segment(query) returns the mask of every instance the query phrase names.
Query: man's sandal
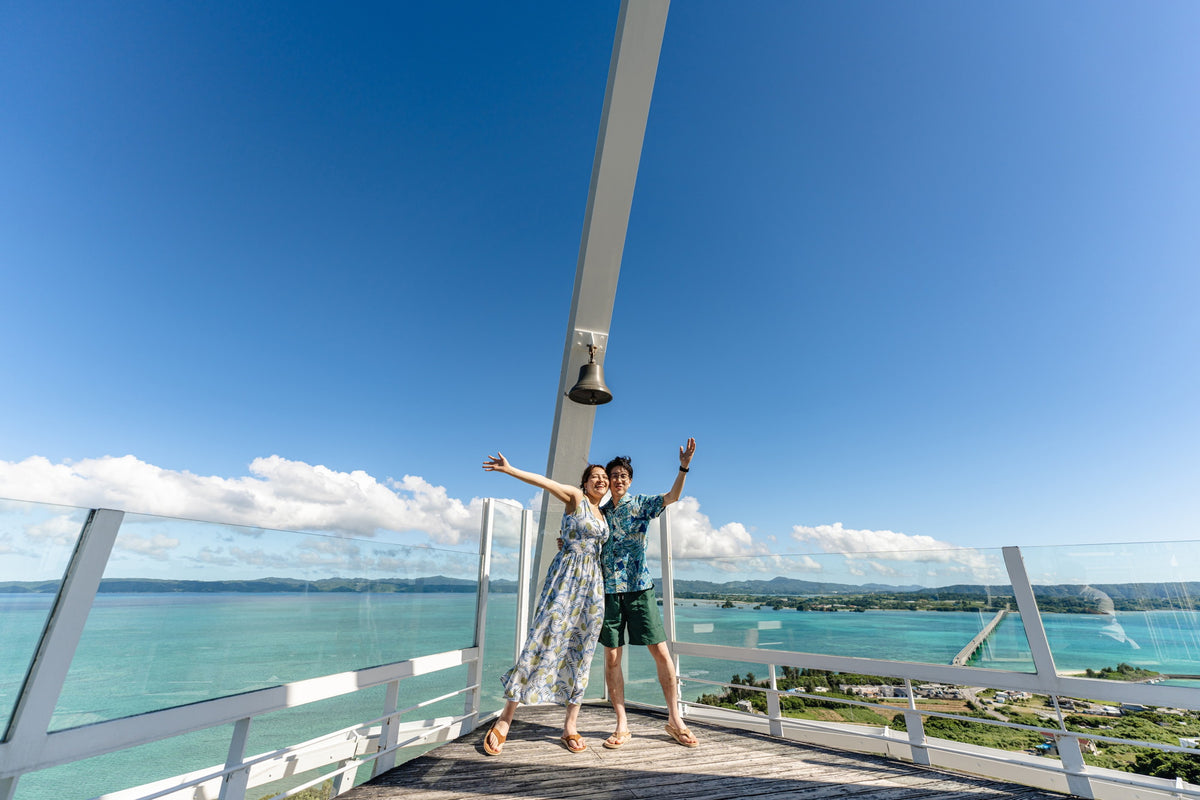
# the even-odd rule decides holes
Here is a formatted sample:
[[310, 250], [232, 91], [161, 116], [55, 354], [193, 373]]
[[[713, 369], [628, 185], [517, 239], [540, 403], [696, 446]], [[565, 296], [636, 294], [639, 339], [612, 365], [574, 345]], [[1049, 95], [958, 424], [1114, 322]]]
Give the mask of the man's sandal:
[[[670, 723], [666, 723], [665, 728], [666, 732], [678, 743], [683, 746], [691, 748], [697, 747], [699, 743], [687, 727], [677, 727]], [[687, 741], [685, 737], [690, 738], [692, 741]]]
[[[483, 748], [486, 753], [491, 756], [496, 756], [500, 755], [507, 737], [499, 732], [495, 727], [492, 727], [485, 736], [483, 743]], [[494, 747], [489, 744], [489, 739], [494, 736], [498, 744]]]
[[566, 748], [573, 753], [580, 753], [585, 751], [587, 747], [582, 738], [578, 733], [565, 735], [560, 738]]
[[616, 731], [607, 738], [603, 743], [603, 747], [610, 749], [619, 749], [632, 738], [632, 733], [626, 729], [621, 731]]

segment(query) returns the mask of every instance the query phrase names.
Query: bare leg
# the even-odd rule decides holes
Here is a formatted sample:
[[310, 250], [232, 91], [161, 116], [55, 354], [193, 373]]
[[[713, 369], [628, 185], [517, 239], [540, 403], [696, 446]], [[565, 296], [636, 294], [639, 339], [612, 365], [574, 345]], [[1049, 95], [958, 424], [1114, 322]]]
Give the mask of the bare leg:
[[[623, 676], [621, 668], [622, 647], [605, 648], [605, 680], [608, 696], [617, 718], [615, 732], [623, 732], [628, 730], [627, 725], [624, 691]], [[606, 740], [614, 744], [620, 743], [615, 733]]]
[[[685, 725], [679, 711], [679, 700], [678, 685], [674, 666], [666, 642], [655, 644], [647, 647], [656, 664], [657, 674], [663, 693], [669, 717], [669, 724], [678, 729], [685, 729]], [[695, 736], [689, 735], [683, 737], [685, 741], [696, 742]]]
[[566, 704], [566, 711], [563, 730], [563, 737], [578, 734], [577, 721], [580, 709], [580, 704]]
[[517, 701], [508, 700], [502, 712], [485, 737], [485, 741], [495, 750], [499, 750], [503, 743], [495, 738], [493, 731], [501, 736], [507, 737], [515, 712], [519, 705]]

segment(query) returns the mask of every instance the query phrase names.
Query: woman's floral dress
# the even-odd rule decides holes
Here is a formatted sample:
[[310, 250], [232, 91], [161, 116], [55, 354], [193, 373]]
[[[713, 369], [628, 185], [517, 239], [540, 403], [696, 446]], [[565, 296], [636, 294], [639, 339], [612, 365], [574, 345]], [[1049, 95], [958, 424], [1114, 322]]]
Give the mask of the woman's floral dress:
[[604, 518], [585, 500], [574, 514], [564, 515], [561, 528], [563, 547], [551, 562], [526, 642], [516, 664], [501, 678], [506, 699], [530, 704], [546, 702], [577, 704], [581, 702], [587, 687], [590, 669], [604, 617], [604, 587], [599, 556], [609, 531]]

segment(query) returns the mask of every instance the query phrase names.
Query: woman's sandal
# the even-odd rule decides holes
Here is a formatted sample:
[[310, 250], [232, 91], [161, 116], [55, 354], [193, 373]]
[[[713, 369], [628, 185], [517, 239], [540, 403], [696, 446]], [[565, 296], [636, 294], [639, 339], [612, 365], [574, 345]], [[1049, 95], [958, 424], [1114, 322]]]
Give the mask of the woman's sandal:
[[[491, 756], [497, 756], [501, 754], [506, 738], [506, 734], [502, 734], [493, 726], [484, 737], [483, 744], [483, 748], [486, 753]], [[494, 736], [497, 742], [497, 746], [493, 747], [489, 744], [489, 738]]]
[[616, 731], [607, 738], [603, 743], [603, 747], [610, 749], [619, 749], [632, 738], [632, 733], [626, 729], [621, 731]]
[[[698, 747], [698, 742], [688, 728], [684, 727], [677, 727], [668, 722], [665, 727], [666, 732], [681, 745], [691, 748]], [[686, 741], [684, 737], [690, 737], [692, 741]]]
[[566, 748], [573, 753], [580, 753], [585, 751], [587, 747], [582, 738], [578, 733], [565, 735], [560, 738]]

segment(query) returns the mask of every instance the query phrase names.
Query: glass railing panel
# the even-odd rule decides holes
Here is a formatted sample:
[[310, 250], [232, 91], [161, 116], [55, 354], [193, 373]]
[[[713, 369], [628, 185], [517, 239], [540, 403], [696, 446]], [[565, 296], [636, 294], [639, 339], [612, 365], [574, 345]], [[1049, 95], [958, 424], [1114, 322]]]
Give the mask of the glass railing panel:
[[23, 775], [17, 783], [14, 800], [64, 800], [68, 798], [94, 798], [125, 789], [224, 764], [228, 751], [233, 725], [223, 725]]
[[1000, 549], [961, 549], [847, 554], [791, 554], [728, 558], [674, 558], [676, 638], [685, 642], [937, 664], [959, 663], [1013, 671], [1033, 671], [1032, 660]]
[[[518, 614], [517, 599], [521, 537], [522, 509], [516, 505], [497, 500], [493, 502], [493, 531], [490, 587], [485, 630], [484, 663], [481, 676], [481, 712], [485, 714], [503, 708], [504, 702], [500, 677], [514, 664]], [[536, 514], [533, 533], [536, 536]]]
[[130, 514], [125, 517], [56, 710], [51, 728], [61, 729], [465, 647], [473, 645], [479, 554], [386, 541], [256, 529]]
[[1058, 672], [1085, 675], [1120, 680], [1155, 681], [1200, 687], [1200, 541], [1029, 547], [1021, 550]]
[[17, 699], [61, 584], [71, 556], [89, 513], [88, 509], [6, 500], [0, 500], [0, 644], [0, 737], [7, 728]]

